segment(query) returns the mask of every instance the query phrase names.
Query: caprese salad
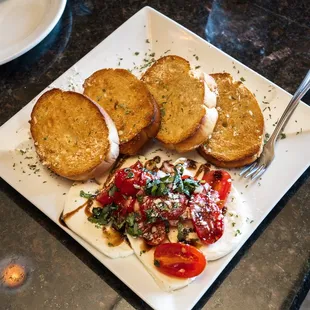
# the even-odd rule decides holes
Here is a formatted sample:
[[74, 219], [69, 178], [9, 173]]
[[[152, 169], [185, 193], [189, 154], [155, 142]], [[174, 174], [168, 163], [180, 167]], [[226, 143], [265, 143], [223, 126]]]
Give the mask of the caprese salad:
[[125, 257], [134, 253], [161, 287], [168, 292], [186, 286], [205, 269], [207, 262], [222, 257], [232, 251], [240, 241], [240, 237], [246, 228], [246, 222], [249, 217], [248, 210], [241, 202], [238, 194], [232, 185], [231, 177], [228, 172], [221, 170], [210, 170], [210, 166], [182, 158], [174, 162], [168, 161], [163, 161], [158, 155], [149, 161], [142, 157], [133, 157], [121, 162], [105, 179], [104, 185], [99, 185], [94, 181], [75, 183], [69, 191], [63, 214], [63, 219], [67, 226], [100, 251], [111, 258]]

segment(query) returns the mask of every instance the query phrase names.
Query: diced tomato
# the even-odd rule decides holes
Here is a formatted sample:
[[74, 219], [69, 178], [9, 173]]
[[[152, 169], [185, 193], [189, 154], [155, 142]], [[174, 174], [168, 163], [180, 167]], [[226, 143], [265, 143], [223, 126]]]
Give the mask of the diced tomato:
[[223, 170], [214, 170], [207, 172], [204, 174], [202, 179], [206, 181], [211, 187], [213, 189], [217, 191], [219, 195], [220, 202], [218, 204], [221, 208], [224, 206], [228, 196], [231, 190], [231, 177], [229, 173]]
[[143, 170], [143, 166], [139, 160], [135, 164], [128, 168], [124, 168], [117, 171], [115, 175], [115, 183], [116, 187], [120, 190], [121, 193], [127, 196], [135, 196], [141, 187], [145, 186], [146, 183], [148, 179], [153, 179], [153, 175], [149, 172]]
[[109, 192], [107, 191], [102, 191], [96, 198], [96, 200], [102, 204], [104, 206], [105, 206], [112, 203], [113, 201], [113, 197], [109, 196]]
[[142, 163], [138, 160], [135, 164], [133, 164], [130, 168], [134, 170], [142, 170], [143, 168], [143, 167]]
[[165, 243], [157, 246], [154, 253], [154, 264], [159, 271], [169, 276], [173, 276], [181, 278], [189, 278], [197, 276], [202, 273], [206, 266], [206, 260], [204, 255], [198, 250], [192, 246], [180, 243]]
[[213, 200], [209, 198], [208, 194], [196, 194], [191, 197], [191, 199], [189, 203], [192, 220], [197, 234], [199, 238], [203, 243], [207, 244], [211, 244], [217, 241], [223, 235], [224, 225], [224, 218], [221, 210], [217, 204]]
[[129, 196], [134, 196], [139, 191], [139, 187], [137, 187], [138, 184], [140, 179], [141, 171], [138, 171], [134, 169], [129, 168], [125, 168], [120, 170], [116, 172], [115, 179], [115, 184], [122, 194]]
[[132, 212], [134, 211], [134, 207], [136, 200], [136, 199], [132, 197], [128, 197], [128, 198], [125, 202], [123, 206], [125, 209], [126, 207], [126, 212], [127, 214]]
[[142, 236], [145, 240], [146, 243], [150, 245], [155, 246], [159, 245], [166, 237], [166, 229], [164, 223], [156, 223], [152, 224], [146, 224], [143, 229]]
[[124, 215], [126, 215], [131, 212], [133, 212], [135, 201], [136, 203], [136, 199], [130, 196], [127, 197], [119, 192], [115, 192], [113, 197], [114, 199], [114, 203], [120, 207], [119, 210], [120, 213]]

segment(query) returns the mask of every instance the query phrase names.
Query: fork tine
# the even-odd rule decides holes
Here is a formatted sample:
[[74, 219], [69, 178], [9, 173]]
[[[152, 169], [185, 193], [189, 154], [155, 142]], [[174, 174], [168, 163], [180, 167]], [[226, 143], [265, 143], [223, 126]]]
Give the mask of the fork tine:
[[247, 172], [250, 171], [256, 166], [257, 162], [255, 162], [249, 165], [244, 168], [243, 169], [239, 174], [241, 177]]
[[253, 175], [260, 167], [258, 163], [256, 161], [255, 166], [254, 164], [252, 168], [246, 175], [245, 173], [244, 178], [247, 178]]
[[252, 180], [254, 180], [261, 176], [266, 170], [266, 166], [264, 165], [262, 166], [258, 169], [254, 175], [252, 175]]

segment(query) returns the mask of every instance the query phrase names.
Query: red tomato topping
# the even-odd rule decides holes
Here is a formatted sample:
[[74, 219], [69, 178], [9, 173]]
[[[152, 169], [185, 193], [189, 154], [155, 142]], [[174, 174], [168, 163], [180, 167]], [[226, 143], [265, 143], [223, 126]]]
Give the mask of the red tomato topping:
[[139, 191], [139, 187], [137, 187], [140, 177], [141, 172], [130, 168], [126, 168], [120, 170], [116, 172], [115, 179], [115, 183], [116, 187], [120, 190], [121, 193], [127, 196], [134, 196]]
[[110, 196], [108, 191], [102, 191], [96, 198], [96, 200], [102, 204], [104, 206], [105, 206], [112, 203], [113, 201], [113, 197]]
[[146, 171], [143, 171], [143, 167], [140, 161], [137, 161], [135, 164], [128, 168], [124, 168], [117, 171], [115, 175], [115, 183], [116, 187], [120, 190], [121, 193], [127, 196], [135, 196], [141, 187], [145, 186], [146, 183], [148, 179], [152, 179], [153, 178], [152, 174]]
[[160, 222], [162, 223], [146, 224], [143, 229], [142, 236], [145, 240], [146, 243], [150, 245], [155, 246], [159, 245], [166, 237], [166, 229], [164, 223]]
[[142, 171], [139, 182], [139, 184], [142, 188], [143, 187], [146, 185], [147, 180], [151, 180], [155, 178], [154, 177], [151, 173], [146, 171]]
[[217, 191], [218, 192], [220, 201], [219, 206], [222, 208], [224, 205], [231, 190], [231, 177], [229, 173], [223, 170], [214, 170], [207, 172], [204, 174], [202, 179], [206, 181], [211, 187], [213, 189]]
[[143, 219], [148, 219], [149, 216], [156, 217], [160, 220], [162, 218], [169, 220], [178, 220], [180, 216], [184, 213], [188, 203], [187, 197], [183, 194], [176, 193], [170, 195], [170, 197], [165, 196], [161, 197], [154, 197], [146, 196], [141, 206], [141, 211]]
[[154, 253], [154, 264], [159, 271], [169, 276], [173, 276], [181, 278], [189, 278], [197, 276], [203, 271], [206, 265], [206, 260], [203, 254], [193, 246], [188, 245], [180, 243], [165, 243], [157, 246]]
[[207, 194], [196, 194], [192, 196], [189, 205], [193, 223], [197, 234], [199, 238], [203, 243], [207, 244], [211, 244], [217, 241], [222, 236], [224, 228], [224, 218], [220, 208], [209, 196], [207, 192]]

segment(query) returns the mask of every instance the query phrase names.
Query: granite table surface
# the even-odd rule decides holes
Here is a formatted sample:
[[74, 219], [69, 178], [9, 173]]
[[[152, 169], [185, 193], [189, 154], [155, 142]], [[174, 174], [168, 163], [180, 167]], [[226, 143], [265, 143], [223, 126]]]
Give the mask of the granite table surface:
[[[21, 57], [0, 67], [0, 126], [8, 120], [35, 96], [140, 9], [147, 5], [152, 7], [178, 22], [227, 53], [288, 91], [293, 93], [310, 67], [310, 6], [308, 1], [269, 0], [255, 0], [251, 1], [233, 0], [149, 1], [121, 0], [68, 0], [64, 14], [52, 32], [36, 47]], [[150, 308], [89, 253], [4, 181], [0, 178], [0, 264], [11, 261], [25, 263], [29, 272], [26, 284], [17, 290], [8, 290], [0, 286], [0, 309], [112, 309], [116, 310], [145, 309]], [[309, 223], [310, 215], [310, 172], [309, 167], [275, 207], [229, 265], [197, 304], [194, 309], [298, 309], [309, 289], [310, 271], [309, 255], [310, 243]], [[303, 100], [310, 105], [309, 92]]]

